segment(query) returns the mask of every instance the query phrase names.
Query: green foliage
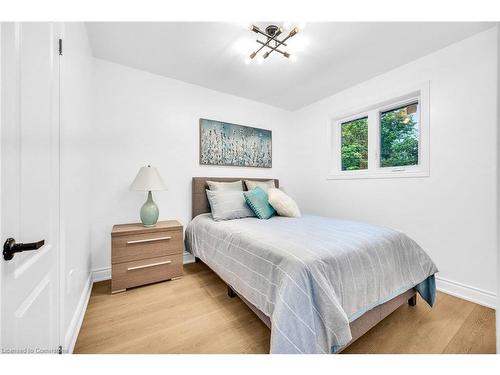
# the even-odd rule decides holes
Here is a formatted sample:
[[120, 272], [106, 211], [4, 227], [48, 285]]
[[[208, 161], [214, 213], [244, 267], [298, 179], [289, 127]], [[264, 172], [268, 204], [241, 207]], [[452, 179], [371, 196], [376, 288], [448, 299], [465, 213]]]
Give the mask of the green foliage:
[[381, 167], [416, 165], [418, 164], [418, 152], [419, 130], [415, 115], [407, 115], [406, 107], [394, 111], [382, 113], [381, 118], [381, 160], [380, 158]]
[[[392, 167], [412, 165], [418, 165], [418, 153], [419, 131], [416, 114], [407, 114], [407, 107], [398, 109], [380, 114], [380, 145], [381, 149], [380, 162], [380, 167]], [[342, 170], [359, 170], [368, 168], [368, 118], [363, 118], [344, 123], [341, 126], [342, 139], [341, 148]]]
[[341, 125], [342, 139], [341, 153], [342, 157], [342, 170], [352, 170], [367, 169], [368, 165], [368, 118], [363, 118], [344, 123]]

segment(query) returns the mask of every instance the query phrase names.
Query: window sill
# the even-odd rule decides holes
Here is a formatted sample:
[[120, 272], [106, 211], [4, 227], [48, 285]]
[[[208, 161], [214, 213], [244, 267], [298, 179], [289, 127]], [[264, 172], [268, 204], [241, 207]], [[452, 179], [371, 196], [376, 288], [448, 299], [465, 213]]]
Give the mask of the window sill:
[[382, 170], [376, 171], [352, 171], [336, 172], [332, 172], [327, 175], [327, 180], [334, 180], [357, 179], [380, 179], [403, 178], [414, 178], [429, 177], [430, 175], [429, 170], [419, 169], [410, 169], [402, 170], [394, 169], [387, 171]]

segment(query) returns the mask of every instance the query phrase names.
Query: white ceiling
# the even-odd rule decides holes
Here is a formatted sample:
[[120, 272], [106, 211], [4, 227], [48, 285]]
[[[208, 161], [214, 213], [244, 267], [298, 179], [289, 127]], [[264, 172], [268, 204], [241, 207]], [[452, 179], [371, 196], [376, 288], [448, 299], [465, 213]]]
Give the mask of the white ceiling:
[[[244, 60], [256, 47], [256, 35], [248, 30], [248, 26], [236, 23], [170, 22], [153, 23], [133, 22], [92, 22], [87, 24], [90, 41], [95, 57], [246, 98], [291, 110], [297, 109], [456, 42], [495, 25], [494, 23], [396, 23], [392, 22], [368, 23], [308, 23], [303, 31], [290, 40], [289, 50], [296, 51], [297, 60], [293, 63], [275, 52], [260, 65], [255, 61], [247, 65]], [[255, 23], [263, 28], [266, 23]]]

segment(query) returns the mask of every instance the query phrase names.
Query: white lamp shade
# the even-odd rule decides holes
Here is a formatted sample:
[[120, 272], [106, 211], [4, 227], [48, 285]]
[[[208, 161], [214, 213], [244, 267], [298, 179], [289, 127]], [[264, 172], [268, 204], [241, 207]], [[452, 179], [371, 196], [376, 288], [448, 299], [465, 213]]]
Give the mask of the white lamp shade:
[[158, 172], [156, 168], [149, 166], [144, 166], [146, 167], [141, 167], [131, 186], [131, 190], [144, 191], [151, 191], [166, 190], [166, 186], [162, 178]]

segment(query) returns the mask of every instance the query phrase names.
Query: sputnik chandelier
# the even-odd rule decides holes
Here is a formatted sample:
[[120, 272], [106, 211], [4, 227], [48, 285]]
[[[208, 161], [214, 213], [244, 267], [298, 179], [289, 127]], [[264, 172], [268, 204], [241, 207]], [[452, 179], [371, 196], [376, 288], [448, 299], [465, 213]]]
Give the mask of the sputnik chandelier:
[[262, 55], [262, 59], [267, 59], [271, 53], [276, 52], [285, 57], [293, 60], [295, 58], [291, 54], [283, 50], [283, 47], [287, 47], [286, 41], [295, 36], [299, 31], [299, 27], [293, 27], [288, 34], [284, 38], [280, 40], [279, 37], [284, 32], [283, 28], [273, 24], [272, 24], [265, 28], [264, 32], [258, 27], [254, 25], [250, 25], [250, 30], [265, 37], [264, 41], [256, 39], [256, 42], [261, 46], [249, 55], [246, 60], [246, 63], [250, 63], [262, 50], [266, 51]]

